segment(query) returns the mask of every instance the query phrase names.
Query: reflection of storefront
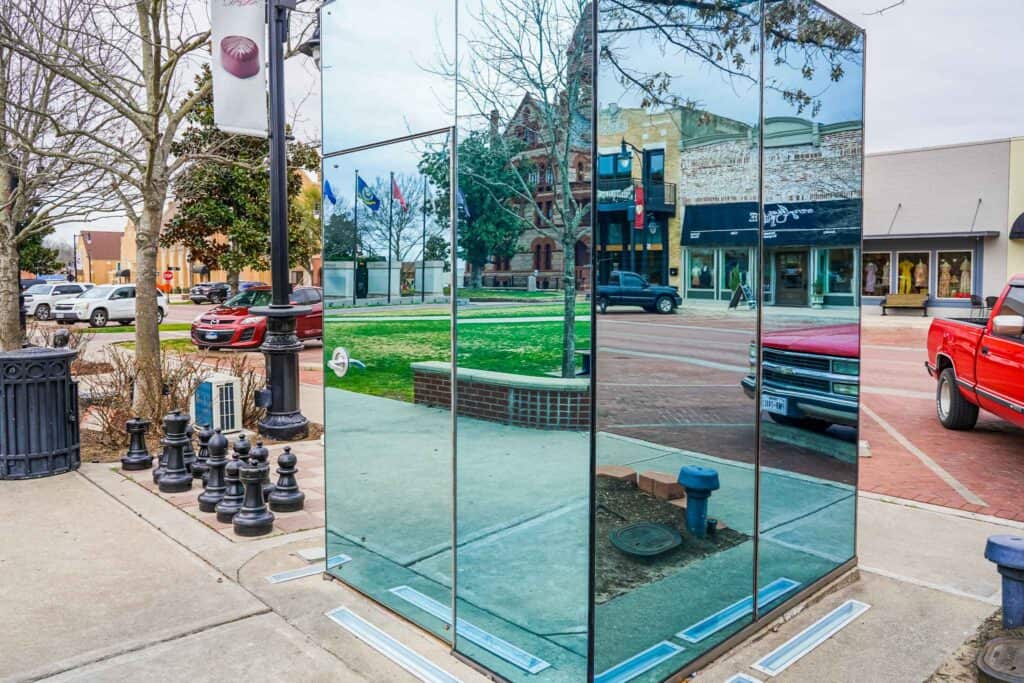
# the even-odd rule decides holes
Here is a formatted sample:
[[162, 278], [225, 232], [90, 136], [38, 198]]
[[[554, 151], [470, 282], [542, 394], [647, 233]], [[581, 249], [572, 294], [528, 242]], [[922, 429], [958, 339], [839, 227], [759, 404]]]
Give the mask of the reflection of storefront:
[[[768, 204], [765, 208], [763, 294], [765, 305], [806, 306], [819, 297], [824, 306], [851, 306], [857, 303], [856, 267], [860, 234], [860, 200], [831, 200], [818, 202], [795, 202], [787, 204]], [[708, 299], [728, 300], [738, 286], [757, 282], [756, 273], [750, 273], [758, 245], [758, 216], [756, 202], [689, 206], [685, 208], [682, 235], [685, 271], [683, 296], [691, 300]]]

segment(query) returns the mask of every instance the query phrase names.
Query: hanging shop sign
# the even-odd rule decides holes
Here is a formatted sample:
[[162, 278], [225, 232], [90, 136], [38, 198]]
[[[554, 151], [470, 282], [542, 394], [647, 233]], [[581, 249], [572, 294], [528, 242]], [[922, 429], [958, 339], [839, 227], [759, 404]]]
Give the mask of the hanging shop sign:
[[226, 132], [267, 138], [268, 122], [266, 72], [266, 0], [211, 0], [211, 34], [214, 116], [217, 127]]
[[[809, 202], [768, 203], [764, 205], [764, 246], [829, 245], [857, 245], [861, 237], [861, 199]], [[735, 202], [732, 203], [686, 206], [680, 243], [687, 246], [758, 246], [758, 204], [754, 202]]]

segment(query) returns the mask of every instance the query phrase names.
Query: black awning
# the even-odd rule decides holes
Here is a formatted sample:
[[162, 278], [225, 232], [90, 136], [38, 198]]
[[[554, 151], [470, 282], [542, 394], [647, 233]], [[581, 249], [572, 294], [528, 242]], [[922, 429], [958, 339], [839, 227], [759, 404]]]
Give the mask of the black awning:
[[[789, 202], [769, 203], [764, 205], [764, 246], [852, 246], [859, 243], [861, 236], [861, 201], [856, 199], [813, 202]], [[685, 210], [681, 240], [684, 246], [756, 246], [759, 223], [757, 202], [737, 202], [724, 204], [687, 206]]]
[[1021, 213], [1014, 221], [1010, 229], [1009, 238], [1012, 239], [1024, 239], [1024, 213]]

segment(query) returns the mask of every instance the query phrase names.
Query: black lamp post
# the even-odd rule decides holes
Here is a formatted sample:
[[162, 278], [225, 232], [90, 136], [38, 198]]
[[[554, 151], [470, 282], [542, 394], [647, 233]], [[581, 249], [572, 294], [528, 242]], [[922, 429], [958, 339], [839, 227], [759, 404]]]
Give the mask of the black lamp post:
[[269, 306], [253, 309], [253, 313], [267, 317], [267, 333], [260, 350], [265, 354], [267, 387], [257, 396], [257, 403], [268, 410], [257, 429], [262, 436], [284, 441], [304, 438], [308, 433], [308, 420], [300, 411], [299, 389], [298, 354], [304, 347], [296, 335], [296, 316], [310, 313], [310, 307], [292, 305], [290, 301], [289, 256], [288, 250], [287, 145], [285, 130], [284, 71], [284, 46], [287, 42], [290, 11], [296, 7], [296, 0], [268, 0], [269, 23], [268, 62], [270, 153], [270, 223], [272, 300]]

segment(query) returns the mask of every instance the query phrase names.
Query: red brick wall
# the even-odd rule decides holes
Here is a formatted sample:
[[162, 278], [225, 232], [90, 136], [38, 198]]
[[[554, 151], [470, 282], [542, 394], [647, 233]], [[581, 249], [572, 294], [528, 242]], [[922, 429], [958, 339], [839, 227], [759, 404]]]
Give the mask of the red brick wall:
[[[459, 415], [492, 421], [510, 425], [541, 429], [568, 430], [585, 430], [589, 428], [591, 403], [589, 388], [527, 388], [459, 378]], [[435, 407], [450, 408], [450, 375], [414, 369], [414, 403]]]

